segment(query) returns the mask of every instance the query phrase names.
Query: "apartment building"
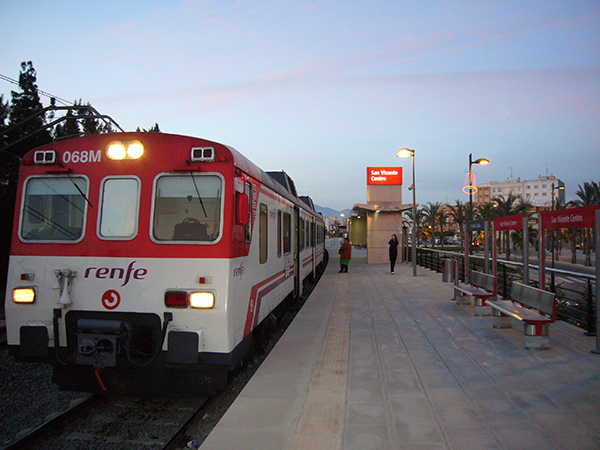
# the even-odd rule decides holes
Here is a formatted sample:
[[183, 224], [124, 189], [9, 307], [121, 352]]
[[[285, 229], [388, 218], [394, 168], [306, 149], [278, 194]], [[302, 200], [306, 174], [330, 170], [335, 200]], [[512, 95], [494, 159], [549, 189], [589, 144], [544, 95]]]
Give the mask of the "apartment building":
[[492, 181], [483, 183], [474, 196], [473, 200], [476, 205], [488, 203], [494, 198], [502, 196], [506, 198], [511, 194], [515, 196], [519, 196], [532, 203], [536, 210], [547, 209], [552, 209], [553, 193], [555, 203], [560, 201], [565, 202], [565, 196], [564, 183], [553, 175], [547, 176], [540, 176], [535, 180], [507, 179], [503, 182]]

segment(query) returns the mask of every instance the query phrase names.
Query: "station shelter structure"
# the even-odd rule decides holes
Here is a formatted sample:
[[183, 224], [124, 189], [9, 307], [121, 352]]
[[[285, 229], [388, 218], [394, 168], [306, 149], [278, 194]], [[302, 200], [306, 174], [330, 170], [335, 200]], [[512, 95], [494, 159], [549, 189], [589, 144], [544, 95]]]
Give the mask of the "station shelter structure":
[[392, 234], [396, 234], [400, 244], [398, 250], [400, 262], [401, 248], [407, 248], [408, 238], [407, 227], [403, 226], [403, 212], [412, 208], [412, 204], [402, 204], [402, 167], [367, 167], [367, 204], [358, 203], [354, 205], [349, 222], [350, 241], [355, 245], [363, 245], [367, 248], [367, 264], [386, 264], [389, 258], [388, 242], [391, 238]]

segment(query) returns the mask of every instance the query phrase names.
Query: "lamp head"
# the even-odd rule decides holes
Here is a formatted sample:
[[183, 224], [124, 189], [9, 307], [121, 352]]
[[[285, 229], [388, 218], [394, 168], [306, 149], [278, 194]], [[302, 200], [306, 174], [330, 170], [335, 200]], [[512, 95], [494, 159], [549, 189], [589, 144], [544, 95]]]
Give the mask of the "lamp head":
[[415, 151], [407, 148], [401, 148], [397, 153], [397, 157], [401, 158], [405, 158], [409, 157], [414, 156]]
[[484, 165], [488, 164], [490, 161], [488, 159], [484, 158], [480, 158], [474, 161], [473, 160], [473, 164], [477, 164]]

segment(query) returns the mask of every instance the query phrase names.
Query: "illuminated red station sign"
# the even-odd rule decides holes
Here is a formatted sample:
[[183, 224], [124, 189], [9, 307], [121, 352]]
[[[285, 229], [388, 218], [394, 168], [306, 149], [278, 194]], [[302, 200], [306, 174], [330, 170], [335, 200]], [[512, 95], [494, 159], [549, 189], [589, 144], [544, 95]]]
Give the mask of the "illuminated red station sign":
[[595, 210], [600, 208], [599, 206], [595, 205], [586, 207], [572, 208], [554, 211], [549, 211], [542, 213], [543, 229], [575, 228], [592, 227], [595, 225]]
[[402, 167], [367, 167], [367, 185], [402, 185]]

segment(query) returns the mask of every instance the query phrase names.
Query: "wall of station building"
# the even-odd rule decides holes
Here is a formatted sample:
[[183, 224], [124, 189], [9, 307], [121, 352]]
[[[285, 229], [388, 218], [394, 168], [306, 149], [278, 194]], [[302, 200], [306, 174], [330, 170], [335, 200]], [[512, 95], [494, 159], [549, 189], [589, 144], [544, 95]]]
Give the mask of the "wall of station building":
[[[402, 212], [403, 208], [402, 201], [402, 167], [392, 168], [367, 168], [367, 204], [355, 204], [355, 210], [361, 214], [361, 220], [356, 216], [352, 218], [351, 240], [353, 244], [367, 245], [367, 264], [386, 264], [389, 259], [388, 243], [393, 233], [397, 235], [399, 242], [402, 242]], [[389, 180], [381, 179], [394, 171]], [[374, 182], [372, 173], [380, 171]]]
[[[401, 241], [402, 215], [400, 212], [389, 213], [381, 212], [375, 212], [367, 217], [368, 238], [367, 236], [367, 263], [372, 264], [386, 264], [389, 260], [389, 254], [388, 243], [391, 238], [392, 234], [396, 234], [400, 243]], [[397, 250], [400, 252], [400, 248]]]

